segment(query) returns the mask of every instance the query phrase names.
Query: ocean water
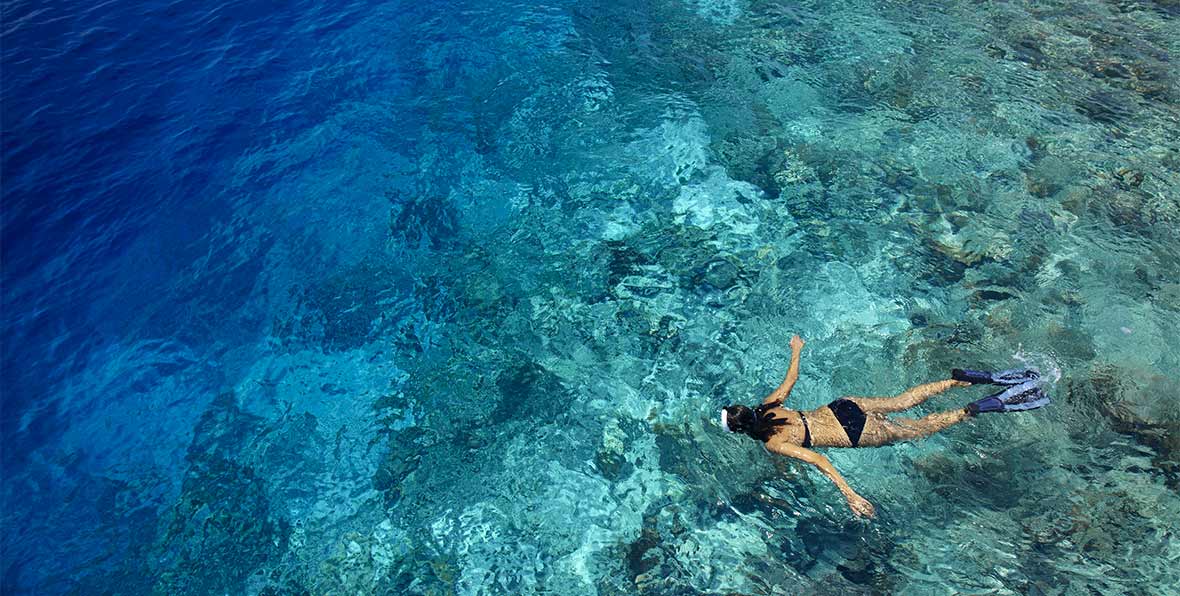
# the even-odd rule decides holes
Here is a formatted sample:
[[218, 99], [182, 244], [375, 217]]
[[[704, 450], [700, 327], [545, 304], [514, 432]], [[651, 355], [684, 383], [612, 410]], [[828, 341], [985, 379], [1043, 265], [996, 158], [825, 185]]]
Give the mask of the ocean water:
[[[955, 2], [691, 0], [504, 2], [8, 2], [0, 19], [2, 149], [2, 592], [6, 594], [1176, 594], [1180, 578], [1180, 75], [1180, 5], [1172, 0]], [[878, 508], [875, 521], [856, 520], [824, 477], [723, 432], [716, 418], [721, 404], [756, 401], [782, 379], [792, 333], [807, 339], [793, 404], [810, 409], [842, 395], [890, 395], [959, 367], [1037, 366], [1049, 377], [1053, 406], [1034, 412], [984, 417], [919, 443], [826, 453], [855, 489]], [[960, 406], [983, 392], [971, 387], [931, 399], [919, 413]]]

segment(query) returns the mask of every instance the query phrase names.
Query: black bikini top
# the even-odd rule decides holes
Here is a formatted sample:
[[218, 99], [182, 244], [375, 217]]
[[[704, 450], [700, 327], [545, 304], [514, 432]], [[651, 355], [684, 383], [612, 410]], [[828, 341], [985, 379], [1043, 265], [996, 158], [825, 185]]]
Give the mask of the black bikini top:
[[811, 447], [811, 440], [809, 428], [806, 418], [802, 411], [798, 411], [805, 430], [805, 434], [804, 439], [801, 445], [802, 447], [807, 448]]

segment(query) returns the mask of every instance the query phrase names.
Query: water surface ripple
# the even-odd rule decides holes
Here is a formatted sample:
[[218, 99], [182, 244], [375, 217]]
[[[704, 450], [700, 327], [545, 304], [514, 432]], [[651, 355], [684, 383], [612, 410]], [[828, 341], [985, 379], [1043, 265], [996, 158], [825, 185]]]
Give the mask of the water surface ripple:
[[[1180, 343], [1180, 86], [1173, 63], [1180, 50], [1175, 2], [1142, 0], [991, 3], [709, 0], [506, 2], [83, 3], [5, 2], [0, 20], [2, 167], [2, 592], [16, 594], [874, 594], [878, 593], [1155, 594], [1180, 583], [1180, 425], [1175, 391]], [[1052, 378], [1050, 409], [981, 419], [920, 443], [827, 454], [879, 514], [871, 524], [855, 520], [825, 478], [724, 433], [715, 419], [720, 404], [756, 400], [782, 377], [794, 332], [808, 339], [794, 404], [810, 409], [842, 395], [887, 395], [962, 367], [1038, 366]], [[938, 397], [920, 412], [962, 406], [978, 389]]]

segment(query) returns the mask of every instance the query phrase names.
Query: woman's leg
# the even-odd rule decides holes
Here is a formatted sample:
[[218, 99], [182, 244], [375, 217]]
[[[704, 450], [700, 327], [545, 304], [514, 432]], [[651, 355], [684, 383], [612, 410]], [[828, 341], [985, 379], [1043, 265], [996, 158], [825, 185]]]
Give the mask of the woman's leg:
[[885, 413], [902, 411], [919, 405], [931, 397], [957, 386], [969, 386], [970, 383], [948, 379], [916, 386], [894, 397], [883, 397], [879, 398], [867, 397], [848, 397], [866, 412], [874, 412]]
[[955, 425], [969, 418], [969, 414], [965, 408], [934, 413], [918, 419], [899, 419], [893, 420], [878, 416], [871, 416], [866, 420], [866, 424], [860, 440], [860, 446], [877, 446], [927, 437], [940, 431]]

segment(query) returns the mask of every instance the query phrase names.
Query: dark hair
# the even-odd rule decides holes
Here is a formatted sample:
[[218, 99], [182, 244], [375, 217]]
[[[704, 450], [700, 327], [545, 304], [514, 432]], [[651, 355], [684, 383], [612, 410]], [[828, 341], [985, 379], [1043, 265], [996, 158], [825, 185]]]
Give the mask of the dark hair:
[[731, 432], [740, 433], [762, 442], [766, 442], [774, 433], [774, 427], [779, 426], [785, 423], [786, 419], [776, 419], [774, 415], [767, 412], [780, 404], [777, 403], [761, 405], [753, 409], [743, 405], [733, 405], [723, 408], [727, 414], [727, 423]]

